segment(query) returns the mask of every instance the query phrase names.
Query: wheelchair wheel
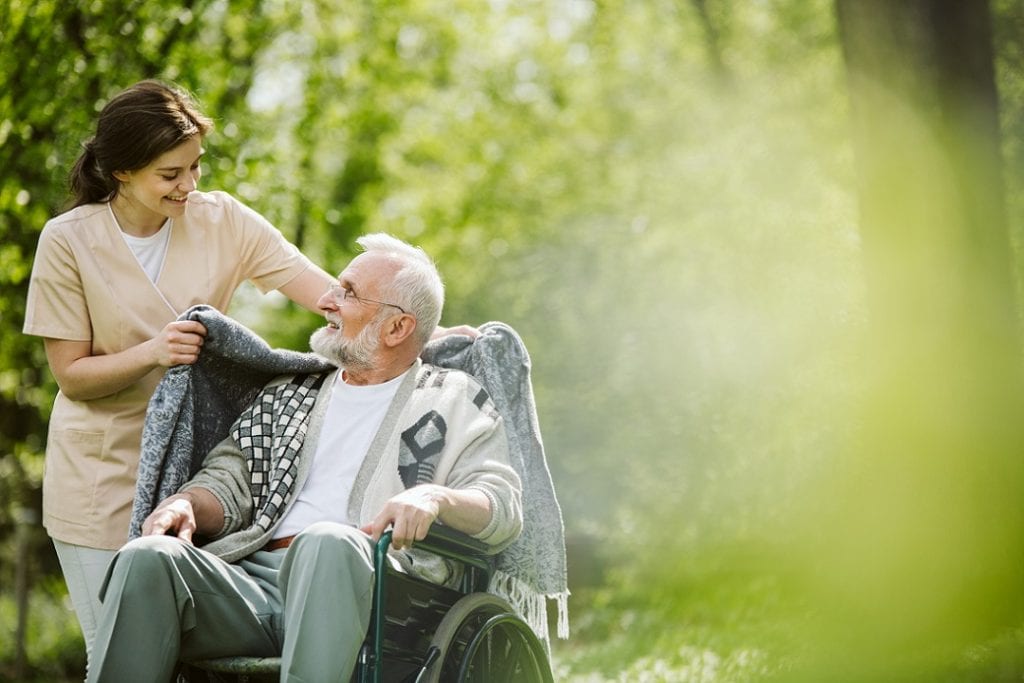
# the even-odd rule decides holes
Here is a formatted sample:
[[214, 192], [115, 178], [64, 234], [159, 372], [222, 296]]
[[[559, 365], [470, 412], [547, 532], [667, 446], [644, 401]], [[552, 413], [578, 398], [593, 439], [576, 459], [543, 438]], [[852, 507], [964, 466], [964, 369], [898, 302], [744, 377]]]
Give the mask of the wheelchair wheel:
[[432, 648], [439, 649], [439, 656], [424, 678], [427, 683], [452, 682], [462, 683], [511, 681], [529, 683], [552, 683], [552, 677], [543, 645], [527, 624], [517, 617], [507, 602], [493, 595], [482, 593], [472, 593], [461, 598], [443, 618], [432, 640]]

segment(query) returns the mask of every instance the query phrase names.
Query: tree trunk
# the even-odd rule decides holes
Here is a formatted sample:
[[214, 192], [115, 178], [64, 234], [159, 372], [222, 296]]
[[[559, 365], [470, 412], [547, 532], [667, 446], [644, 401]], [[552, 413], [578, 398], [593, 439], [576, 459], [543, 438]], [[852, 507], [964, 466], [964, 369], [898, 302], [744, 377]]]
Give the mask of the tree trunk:
[[1020, 620], [1022, 581], [1019, 553], [1024, 526], [1018, 502], [1024, 480], [1019, 453], [1024, 440], [1019, 343], [1009, 238], [1005, 215], [989, 13], [986, 3], [951, 0], [837, 0], [836, 8], [847, 71], [859, 185], [861, 232], [870, 317], [862, 371], [863, 401], [852, 412], [861, 435], [837, 469], [824, 508], [828, 539], [815, 559], [822, 561], [823, 612], [829, 612], [822, 651], [835, 680], [893, 679], [938, 664], [930, 650], [954, 659], [963, 649]]

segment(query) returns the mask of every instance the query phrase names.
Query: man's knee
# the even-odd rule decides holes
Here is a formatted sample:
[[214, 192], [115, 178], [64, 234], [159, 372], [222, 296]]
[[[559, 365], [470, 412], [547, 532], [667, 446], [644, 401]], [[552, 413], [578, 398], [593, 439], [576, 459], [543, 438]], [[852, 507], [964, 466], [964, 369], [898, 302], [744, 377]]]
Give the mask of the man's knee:
[[[330, 632], [349, 633], [352, 637], [344, 641], [359, 644], [365, 632], [370, 614], [374, 572], [374, 544], [366, 534], [353, 527], [330, 522], [318, 522], [304, 529], [293, 541], [281, 565], [279, 584], [285, 604], [285, 632], [298, 628], [299, 623], [315, 623], [325, 627]], [[289, 601], [288, 595], [293, 593], [301, 598], [297, 601]]]
[[141, 590], [147, 590], [147, 586], [152, 587], [152, 582], [171, 575], [166, 569], [185, 556], [184, 543], [175, 537], [167, 536], [144, 536], [130, 541], [117, 552], [112, 560], [107, 579], [101, 592], [101, 596], [107, 592], [111, 584], [116, 583], [128, 589], [133, 586], [139, 586]]
[[308, 557], [320, 562], [333, 560], [365, 568], [372, 572], [373, 562], [373, 544], [365, 533], [352, 526], [329, 522], [318, 522], [309, 526], [296, 536], [289, 551], [291, 562], [302, 561], [300, 558]]
[[121, 558], [130, 558], [132, 563], [153, 561], [164, 562], [183, 556], [185, 543], [176, 537], [164, 535], [154, 535], [152, 536], [143, 536], [130, 541], [118, 551], [115, 557], [119, 562]]

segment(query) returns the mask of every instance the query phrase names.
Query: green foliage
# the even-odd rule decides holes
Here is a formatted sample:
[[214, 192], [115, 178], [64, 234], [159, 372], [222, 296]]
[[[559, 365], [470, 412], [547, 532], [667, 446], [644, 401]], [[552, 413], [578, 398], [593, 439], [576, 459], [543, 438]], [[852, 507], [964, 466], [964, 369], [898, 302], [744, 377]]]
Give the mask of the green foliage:
[[76, 621], [69, 607], [65, 587], [58, 573], [45, 578], [32, 592], [30, 598], [32, 608], [27, 619], [26, 658], [32, 665], [31, 679], [15, 679], [13, 669], [15, 638], [10, 626], [17, 622], [16, 604], [9, 594], [0, 595], [0, 625], [4, 636], [0, 640], [0, 676], [7, 680], [51, 682], [70, 679], [69, 672], [84, 669], [84, 643]]
[[[0, 6], [0, 527], [0, 641], [8, 642], [15, 509], [38, 509], [46, 423], [55, 388], [39, 340], [21, 336], [27, 280], [39, 230], [66, 200], [66, 175], [106, 98], [141, 77], [163, 77], [193, 90], [217, 125], [207, 140], [202, 187], [229, 190], [261, 212], [327, 270], [341, 271], [361, 233], [383, 229], [421, 245], [436, 258], [447, 280], [446, 324], [506, 320], [530, 347], [544, 441], [573, 546], [600, 548], [571, 567], [575, 638], [554, 648], [564, 680], [757, 680], [784, 675], [801, 655], [805, 607], [798, 571], [779, 554], [797, 535], [791, 526], [858, 430], [867, 306], [845, 78], [832, 5], [828, 0], [535, 2], [437, 3], [421, 0], [363, 3], [192, 0], [181, 5], [100, 0], [79, 3], [13, 0]], [[993, 2], [1011, 222], [1017, 252], [1021, 250], [1021, 129], [1024, 124], [1019, 2]], [[33, 632], [29, 659], [40, 675], [74, 675], [76, 641], [55, 602], [56, 568], [40, 545], [38, 568], [49, 577], [37, 602], [54, 626]], [[245, 287], [230, 311], [277, 345], [303, 349], [317, 317]], [[1000, 667], [1013, 636], [982, 642], [949, 671], [985, 671]]]

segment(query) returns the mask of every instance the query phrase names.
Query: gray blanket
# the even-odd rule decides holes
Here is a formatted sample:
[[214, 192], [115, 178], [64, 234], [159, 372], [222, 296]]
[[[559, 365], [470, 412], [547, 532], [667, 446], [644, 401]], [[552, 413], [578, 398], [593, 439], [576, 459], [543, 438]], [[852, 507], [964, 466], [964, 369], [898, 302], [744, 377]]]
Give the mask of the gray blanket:
[[[141, 457], [129, 537], [134, 538], [141, 534], [141, 524], [159, 501], [173, 493], [198, 470], [206, 454], [227, 435], [234, 420], [269, 380], [278, 375], [320, 372], [333, 366], [316, 354], [273, 349], [251, 331], [211, 307], [203, 305], [190, 308], [180, 318], [200, 321], [208, 331], [198, 363], [169, 368], [149, 403], [143, 435]], [[493, 589], [511, 602], [538, 631], [546, 632], [546, 598], [558, 600], [558, 636], [568, 637], [567, 600], [568, 594], [563, 522], [545, 458], [530, 379], [531, 360], [521, 339], [509, 326], [494, 322], [480, 326], [481, 336], [475, 340], [453, 334], [430, 343], [422, 355], [425, 362], [470, 373], [486, 388], [506, 422], [511, 463], [523, 482], [524, 529], [519, 539], [496, 557], [497, 571]]]
[[512, 328], [500, 322], [489, 322], [480, 327], [481, 336], [475, 340], [459, 335], [449, 335], [430, 343], [421, 355], [424, 361], [436, 365], [461, 370], [475, 377], [488, 392], [506, 423], [511, 465], [522, 479], [524, 524], [521, 536], [497, 557], [498, 580], [505, 579], [505, 584], [491, 587], [511, 601], [531, 625], [546, 623], [546, 598], [556, 599], [558, 607], [558, 636], [568, 638], [567, 573], [563, 521], [546, 461], [531, 383], [531, 361], [524, 343]]
[[197, 320], [207, 328], [207, 334], [198, 361], [192, 365], [179, 365], [169, 369], [159, 384], [148, 405], [143, 432], [136, 493], [129, 532], [129, 539], [140, 536], [143, 521], [161, 500], [174, 493], [199, 469], [206, 454], [227, 435], [232, 424], [268, 381], [279, 375], [318, 372], [334, 367], [319, 355], [271, 348], [252, 331], [210, 306], [198, 305], [187, 310], [179, 319]]

